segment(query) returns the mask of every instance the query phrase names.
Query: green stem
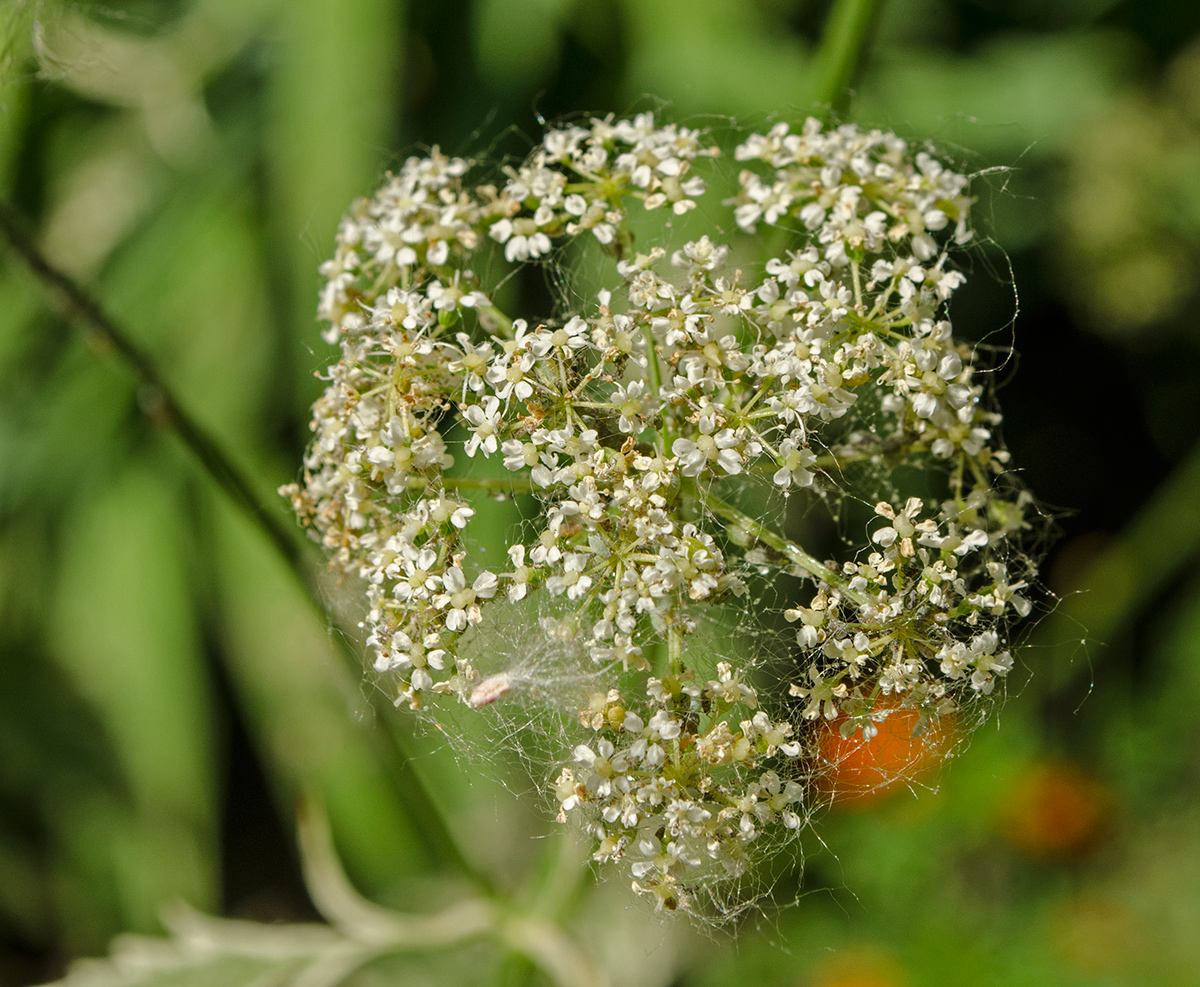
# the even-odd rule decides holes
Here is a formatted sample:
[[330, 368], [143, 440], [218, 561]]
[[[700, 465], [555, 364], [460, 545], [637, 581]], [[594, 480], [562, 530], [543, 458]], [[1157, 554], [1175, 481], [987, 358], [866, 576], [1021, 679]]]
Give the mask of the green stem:
[[467, 900], [438, 915], [404, 915], [382, 907], [363, 897], [346, 876], [336, 851], [323, 805], [315, 792], [306, 792], [298, 799], [296, 810], [299, 846], [306, 887], [317, 909], [329, 924], [348, 937], [364, 943], [393, 949], [418, 943], [426, 948], [452, 945], [462, 940], [489, 933], [497, 926], [497, 915], [492, 904], [484, 900]]
[[488, 329], [494, 333], [510, 339], [513, 337], [513, 320], [493, 304], [478, 308], [479, 318]]
[[818, 560], [797, 544], [767, 527], [709, 492], [701, 494], [705, 508], [734, 525], [756, 540], [778, 552], [799, 568], [819, 581], [834, 587], [847, 599], [859, 605], [865, 605], [872, 602], [867, 594], [851, 589], [846, 580], [837, 572]]
[[642, 330], [647, 343], [648, 366], [652, 391], [656, 395], [662, 392], [662, 374], [655, 339], [652, 331], [647, 324]]
[[863, 51], [870, 28], [880, 0], [837, 0], [827, 19], [819, 47], [815, 55], [811, 77], [810, 92], [813, 101], [836, 110], [843, 109], [849, 96], [849, 88]]
[[[767, 376], [758, 391], [739, 409], [738, 414], [741, 416], [747, 416], [762, 397], [766, 395], [775, 381], [775, 376]], [[770, 412], [772, 415], [776, 412]]]
[[[535, 488], [530, 477], [515, 476], [511, 477], [462, 477], [442, 476], [442, 483], [447, 490], [474, 490], [493, 491], [510, 494], [532, 494]], [[421, 477], [414, 477], [407, 480], [409, 488], [416, 489], [427, 486], [429, 481]]]

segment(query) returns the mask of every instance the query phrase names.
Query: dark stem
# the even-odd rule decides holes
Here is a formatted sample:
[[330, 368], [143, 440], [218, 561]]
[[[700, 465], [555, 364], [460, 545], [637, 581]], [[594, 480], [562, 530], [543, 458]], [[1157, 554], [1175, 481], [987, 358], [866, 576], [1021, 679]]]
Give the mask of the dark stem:
[[[214, 481], [250, 519], [287, 564], [294, 577], [304, 585], [315, 608], [325, 614], [320, 585], [314, 567], [307, 562], [299, 535], [293, 533], [260, 501], [251, 484], [216, 440], [183, 408], [149, 356], [103, 310], [97, 300], [68, 275], [54, 266], [37, 246], [21, 219], [8, 204], [0, 200], [0, 231], [31, 272], [63, 302], [67, 316], [85, 328], [95, 341], [116, 353], [151, 394], [153, 400], [141, 402], [143, 413], [153, 423], [171, 428]], [[395, 746], [404, 803], [431, 851], [490, 893], [490, 882], [467, 862], [394, 731], [384, 731]], [[350, 646], [336, 635], [342, 648], [348, 652]]]
[[38, 279], [62, 300], [68, 316], [82, 323], [96, 343], [115, 352], [131, 368], [148, 393], [148, 399], [141, 402], [143, 413], [152, 424], [167, 426], [177, 434], [220, 488], [249, 516], [310, 590], [316, 590], [311, 567], [305, 564], [299, 539], [264, 505], [228, 454], [181, 405], [151, 359], [102, 309], [97, 301], [72, 278], [52, 265], [38, 247], [20, 219], [7, 203], [0, 201], [0, 229], [14, 250]]

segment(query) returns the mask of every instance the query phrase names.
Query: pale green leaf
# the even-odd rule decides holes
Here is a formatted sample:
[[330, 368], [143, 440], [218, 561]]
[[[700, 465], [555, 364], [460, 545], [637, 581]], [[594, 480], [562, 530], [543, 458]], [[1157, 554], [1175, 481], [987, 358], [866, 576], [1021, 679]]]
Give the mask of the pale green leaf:
[[65, 987], [260, 987], [295, 984], [317, 987], [336, 984], [372, 955], [360, 945], [348, 941], [327, 926], [314, 924], [274, 925], [210, 918], [179, 904], [162, 917], [171, 937], [166, 939], [127, 935], [115, 939], [108, 959], [80, 961], [73, 965], [66, 977], [56, 983]]
[[215, 899], [216, 863], [211, 853], [216, 828], [211, 706], [186, 573], [179, 518], [183, 509], [167, 486], [136, 468], [100, 497], [80, 504], [65, 526], [64, 547], [51, 621], [52, 652], [81, 695], [91, 703], [111, 739], [131, 798], [128, 805], [109, 804], [104, 813], [108, 839], [97, 839], [99, 824], [77, 802], [63, 808], [76, 823], [79, 848], [92, 846], [115, 871], [128, 926], [148, 928], [161, 901], [177, 896], [205, 904]]

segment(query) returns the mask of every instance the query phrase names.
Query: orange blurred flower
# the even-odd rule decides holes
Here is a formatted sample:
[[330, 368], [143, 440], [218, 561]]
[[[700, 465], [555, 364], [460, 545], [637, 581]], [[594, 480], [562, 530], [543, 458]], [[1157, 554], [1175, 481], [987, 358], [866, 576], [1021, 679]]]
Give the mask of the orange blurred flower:
[[1107, 828], [1111, 798], [1107, 787], [1075, 765], [1064, 762], [1031, 765], [1017, 780], [1007, 798], [1000, 820], [1005, 837], [1018, 848], [1034, 856], [1049, 858], [1081, 858], [1093, 851], [1101, 841]]
[[876, 710], [888, 712], [886, 718], [876, 723], [877, 731], [873, 737], [865, 738], [861, 730], [846, 737], [841, 734], [845, 716], [821, 722], [817, 748], [819, 786], [834, 804], [865, 806], [893, 793], [902, 787], [934, 773], [951, 753], [957, 732], [954, 722], [948, 717], [926, 724], [926, 729], [919, 736], [915, 734], [920, 724], [920, 712], [912, 707], [903, 707], [895, 697], [882, 697], [877, 701]]

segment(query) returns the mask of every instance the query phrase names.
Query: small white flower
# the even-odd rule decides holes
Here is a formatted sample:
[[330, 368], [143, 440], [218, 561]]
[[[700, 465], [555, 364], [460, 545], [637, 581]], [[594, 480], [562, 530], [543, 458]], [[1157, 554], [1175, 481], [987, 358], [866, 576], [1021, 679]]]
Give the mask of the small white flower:
[[800, 486], [811, 486], [814, 480], [814, 475], [810, 468], [816, 461], [815, 453], [788, 437], [780, 442], [778, 462], [781, 468], [773, 475], [773, 482], [786, 489], [793, 484]]
[[471, 436], [464, 445], [464, 450], [469, 457], [474, 457], [476, 451], [482, 449], [484, 455], [490, 455], [498, 450], [497, 430], [500, 422], [500, 401], [496, 396], [488, 395], [481, 404], [471, 405], [461, 409], [463, 417], [471, 427]]
[[653, 401], [647, 390], [645, 382], [639, 379], [631, 381], [625, 385], [619, 385], [614, 389], [611, 399], [619, 414], [618, 427], [622, 433], [638, 435], [646, 426], [646, 417], [650, 414], [653, 407]]

